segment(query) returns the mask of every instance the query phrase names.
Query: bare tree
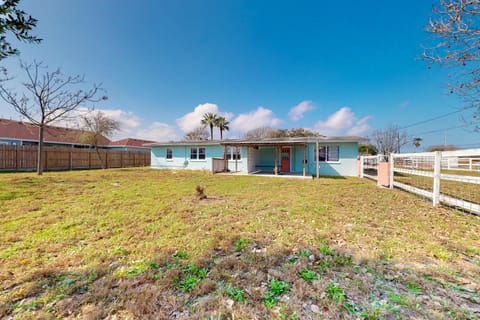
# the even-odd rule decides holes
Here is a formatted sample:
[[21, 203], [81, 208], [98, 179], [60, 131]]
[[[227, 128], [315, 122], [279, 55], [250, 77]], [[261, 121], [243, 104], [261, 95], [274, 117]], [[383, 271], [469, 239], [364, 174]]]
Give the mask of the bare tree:
[[260, 127], [252, 129], [245, 133], [244, 138], [247, 139], [251, 139], [253, 140], [258, 139], [262, 139], [267, 138], [270, 132], [274, 131], [274, 129], [269, 127]]
[[402, 147], [408, 143], [408, 137], [406, 133], [402, 129], [394, 125], [392, 125], [384, 130], [375, 130], [371, 136], [371, 140], [376, 149], [379, 154], [387, 155], [394, 152], [399, 153]]
[[81, 141], [84, 143], [89, 144], [95, 149], [97, 156], [101, 164], [103, 169], [106, 169], [98, 147], [101, 142], [106, 140], [105, 138], [110, 136], [120, 129], [120, 124], [118, 121], [108, 117], [102, 112], [93, 110], [89, 112], [80, 116], [81, 126], [84, 131], [81, 137]]
[[449, 85], [451, 93], [456, 93], [463, 97], [468, 105], [466, 108], [472, 108], [475, 110], [472, 117], [473, 121], [467, 121], [469, 125], [477, 123], [480, 112], [480, 20], [480, 0], [441, 0], [438, 6], [433, 6], [433, 11], [435, 15], [430, 21], [427, 27], [427, 31], [434, 35], [434, 40], [425, 49], [422, 56], [431, 63], [451, 67], [456, 73], [450, 75], [453, 81]]
[[185, 134], [184, 139], [184, 140], [191, 141], [196, 141], [207, 140], [209, 136], [209, 133], [207, 132], [205, 127], [197, 127], [197, 128]]
[[46, 69], [41, 62], [34, 62], [30, 64], [26, 64], [22, 62], [21, 69], [26, 72], [27, 78], [22, 84], [26, 91], [19, 96], [14, 90], [7, 88], [7, 82], [0, 82], [0, 97], [7, 103], [13, 107], [16, 111], [39, 129], [38, 142], [37, 175], [43, 174], [43, 151], [44, 129], [47, 125], [55, 121], [65, 119], [69, 113], [85, 103], [98, 101], [107, 97], [96, 98], [97, 94], [100, 89], [96, 84], [90, 90], [74, 89], [73, 88], [85, 82], [83, 76], [66, 76], [61, 73], [60, 68], [52, 72], [41, 69]]

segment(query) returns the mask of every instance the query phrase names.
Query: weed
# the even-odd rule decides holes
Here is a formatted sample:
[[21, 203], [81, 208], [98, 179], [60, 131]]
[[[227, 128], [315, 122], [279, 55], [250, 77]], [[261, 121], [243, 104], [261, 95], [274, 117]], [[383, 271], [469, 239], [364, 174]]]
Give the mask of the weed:
[[274, 279], [271, 279], [269, 283], [269, 288], [268, 290], [265, 294], [263, 303], [267, 308], [271, 308], [275, 306], [276, 305], [278, 300], [278, 296], [289, 292], [289, 284], [283, 281]]
[[194, 275], [188, 275], [178, 283], [177, 287], [183, 291], [184, 292], [189, 292], [193, 290], [201, 280], [200, 278]]
[[344, 299], [345, 301], [346, 295], [344, 289], [338, 286], [338, 284], [332, 282], [328, 284], [326, 293], [328, 298], [338, 303], [343, 301]]
[[199, 200], [202, 200], [207, 198], [207, 195], [205, 193], [205, 187], [200, 185], [197, 185], [195, 191], [196, 189], [196, 195]]
[[184, 292], [189, 292], [193, 290], [197, 286], [201, 280], [205, 279], [207, 275], [207, 269], [203, 268], [200, 268], [193, 263], [186, 267], [182, 271], [187, 274], [182, 280], [174, 279], [174, 283], [176, 287], [180, 289]]
[[406, 287], [409, 292], [413, 294], [418, 295], [422, 293], [422, 289], [420, 285], [416, 283], [410, 282], [406, 284]]
[[363, 310], [361, 306], [358, 305], [352, 301], [346, 301], [343, 306], [346, 311], [350, 314], [357, 314], [357, 313], [362, 311]]
[[234, 287], [230, 284], [227, 284], [225, 291], [233, 300], [241, 302], [244, 302], [245, 300], [244, 294], [244, 290], [240, 288]]
[[241, 237], [235, 241], [234, 244], [234, 249], [236, 252], [240, 252], [242, 251], [249, 245], [250, 241], [249, 239], [242, 237]]
[[281, 295], [288, 292], [289, 290], [289, 284], [284, 281], [277, 280], [275, 279], [271, 279], [269, 283], [269, 290], [275, 294], [276, 295]]
[[331, 263], [330, 259], [327, 258], [322, 260], [318, 263], [318, 268], [320, 273], [323, 275], [325, 274], [327, 270], [331, 268]]
[[307, 249], [302, 249], [299, 254], [300, 257], [307, 257], [307, 258], [311, 256], [311, 252]]
[[319, 249], [320, 253], [321, 253], [325, 255], [330, 255], [332, 256], [336, 253], [335, 249], [332, 248], [328, 246], [325, 242], [321, 242], [320, 245]]
[[176, 252], [172, 255], [173, 258], [180, 259], [184, 260], [189, 258], [189, 254], [185, 251], [181, 250]]
[[408, 305], [408, 301], [407, 297], [404, 296], [395, 292], [391, 290], [387, 292], [387, 296], [391, 302], [405, 306]]
[[301, 278], [306, 281], [312, 281], [317, 279], [318, 278], [316, 273], [315, 272], [311, 270], [306, 267], [304, 267], [299, 273]]

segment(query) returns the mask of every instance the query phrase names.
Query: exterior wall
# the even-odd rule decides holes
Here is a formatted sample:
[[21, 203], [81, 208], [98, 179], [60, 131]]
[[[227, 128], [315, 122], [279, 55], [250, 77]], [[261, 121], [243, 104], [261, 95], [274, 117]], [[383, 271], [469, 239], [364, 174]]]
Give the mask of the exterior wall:
[[[170, 169], [181, 169], [212, 170], [212, 158], [223, 158], [224, 147], [219, 145], [193, 145], [189, 146], [156, 146], [151, 148], [151, 168]], [[335, 162], [320, 162], [320, 167], [319, 174], [329, 176], [357, 176], [357, 165], [358, 145], [355, 141], [350, 143], [320, 143], [319, 146], [339, 146], [339, 161]], [[264, 146], [257, 149], [245, 147], [240, 148], [242, 158], [237, 163], [237, 171], [246, 173], [260, 170], [269, 171], [273, 171], [274, 165], [274, 147]], [[303, 158], [304, 150], [303, 146], [291, 146], [291, 166], [290, 171], [293, 173], [303, 173]], [[316, 174], [315, 147], [315, 143], [308, 143], [306, 150], [306, 157], [307, 163], [306, 167], [307, 175]], [[206, 151], [206, 160], [190, 160], [190, 147], [205, 147]], [[166, 159], [166, 149], [170, 147], [173, 151], [173, 159], [169, 160]], [[235, 160], [228, 160], [228, 169], [235, 172]], [[277, 164], [279, 168], [281, 167], [280, 158], [280, 154], [277, 157]]]
[[106, 149], [116, 151], [127, 151], [142, 152], [146, 152], [146, 153], [150, 152], [150, 149], [148, 148], [137, 147], [127, 146], [108, 146], [103, 148]]
[[[212, 171], [212, 158], [223, 158], [224, 152], [224, 147], [219, 145], [193, 145], [189, 146], [155, 146], [151, 148], [151, 168], [168, 169], [184, 169], [205, 170]], [[247, 148], [239, 148], [241, 151], [241, 160], [237, 160], [237, 167], [238, 171], [247, 173], [248, 153]], [[205, 147], [206, 159], [204, 160], [194, 160], [190, 159], [190, 151], [191, 147]], [[167, 161], [166, 156], [166, 148], [171, 148], [173, 152], [172, 159]], [[228, 160], [228, 169], [231, 171], [235, 171], [235, 160]]]
[[[357, 173], [356, 168], [356, 164], [358, 153], [358, 143], [354, 142], [348, 143], [319, 143], [319, 146], [339, 146], [339, 162], [319, 162], [320, 167], [319, 174], [329, 176], [356, 176]], [[315, 147], [315, 143], [308, 145], [307, 152], [307, 170], [308, 174], [316, 174]]]

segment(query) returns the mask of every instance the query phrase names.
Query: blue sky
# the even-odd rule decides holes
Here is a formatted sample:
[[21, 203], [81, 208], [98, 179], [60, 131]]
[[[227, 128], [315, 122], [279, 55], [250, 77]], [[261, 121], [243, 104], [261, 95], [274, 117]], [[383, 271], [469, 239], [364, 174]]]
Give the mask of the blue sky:
[[[51, 68], [61, 67], [66, 74], [84, 74], [87, 81], [104, 84], [109, 100], [95, 105], [122, 122], [122, 130], [117, 137], [131, 136], [157, 140], [181, 139], [186, 131], [196, 127], [203, 112], [213, 111], [228, 117], [232, 127], [226, 137], [240, 137], [246, 130], [260, 126], [272, 126], [281, 128], [304, 127], [329, 135], [355, 134], [367, 136], [375, 129], [382, 129], [391, 124], [404, 126], [463, 108], [462, 102], [447, 93], [448, 71], [437, 66], [431, 69], [421, 60], [422, 46], [431, 39], [424, 29], [431, 15], [432, 0], [378, 1], [207, 1], [120, 1], [22, 0], [20, 6], [39, 20], [35, 33], [44, 39], [40, 45], [17, 45], [21, 51], [20, 58], [26, 61], [41, 60]], [[462, 126], [468, 114], [457, 113], [407, 130], [410, 135], [432, 131], [440, 132], [420, 134], [424, 146], [444, 143], [446, 128]], [[465, 127], [446, 131], [447, 143], [480, 147], [480, 135]], [[16, 57], [3, 61], [12, 75], [21, 78]], [[0, 106], [0, 116], [18, 118], [14, 111], [2, 102]]]

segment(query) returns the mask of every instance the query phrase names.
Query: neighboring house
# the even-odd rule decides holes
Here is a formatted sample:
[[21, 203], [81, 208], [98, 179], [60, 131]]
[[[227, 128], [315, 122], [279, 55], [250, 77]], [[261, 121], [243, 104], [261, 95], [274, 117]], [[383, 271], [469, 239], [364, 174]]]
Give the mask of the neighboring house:
[[[37, 145], [39, 131], [38, 127], [28, 122], [15, 121], [15, 120], [0, 119], [0, 144], [17, 145]], [[86, 132], [79, 129], [68, 128], [55, 126], [45, 126], [44, 133], [44, 146], [58, 146], [78, 148], [90, 148], [91, 145], [82, 142], [82, 135]], [[100, 135], [98, 143], [99, 148], [104, 149], [109, 149], [123, 151], [134, 151], [149, 152], [150, 148], [143, 145], [147, 143], [152, 143], [152, 141], [128, 138], [117, 141], [112, 141], [105, 137]]]
[[127, 138], [120, 140], [111, 142], [108, 146], [108, 149], [114, 150], [125, 151], [147, 152], [150, 152], [150, 147], [147, 147], [143, 145], [153, 143], [153, 141], [139, 139], [131, 138]]
[[[283, 138], [256, 140], [237, 140], [203, 141], [194, 142], [190, 141], [156, 143], [148, 144], [151, 148], [151, 167], [163, 169], [190, 169], [211, 170], [215, 172], [225, 171], [246, 173], [250, 174], [263, 172], [270, 173], [305, 175], [316, 175], [318, 166], [320, 175], [347, 176], [356, 176], [356, 162], [358, 154], [358, 144], [365, 139], [355, 136], [345, 136], [343, 137], [317, 137]], [[316, 151], [318, 145], [318, 158]]]
[[[30, 123], [4, 119], [0, 119], [0, 144], [21, 145], [37, 145], [39, 131], [38, 127]], [[53, 126], [45, 126], [44, 133], [44, 146], [62, 146], [82, 148], [88, 148], [89, 145], [81, 142], [81, 138], [84, 131], [77, 129]], [[99, 146], [107, 146], [111, 141], [107, 138], [102, 136], [99, 140]]]

